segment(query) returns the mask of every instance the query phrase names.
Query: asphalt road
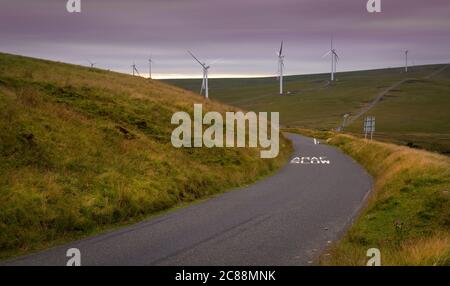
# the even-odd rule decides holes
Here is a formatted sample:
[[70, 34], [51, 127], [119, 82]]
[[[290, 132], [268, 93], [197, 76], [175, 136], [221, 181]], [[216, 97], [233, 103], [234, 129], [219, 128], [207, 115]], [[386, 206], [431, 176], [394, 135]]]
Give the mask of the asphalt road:
[[202, 203], [192, 205], [134, 225], [38, 253], [8, 261], [3, 265], [67, 265], [66, 251], [70, 248], [78, 248], [81, 253], [81, 265], [308, 265], [332, 241], [336, 240], [348, 226], [361, 206], [372, 185], [372, 179], [361, 166], [335, 148], [321, 144], [316, 145], [313, 139], [292, 134], [288, 134], [294, 145], [295, 152], [292, 157], [322, 157], [323, 164], [311, 164], [311, 160], [304, 158], [303, 163], [290, 163], [274, 175], [245, 188], [226, 193]]

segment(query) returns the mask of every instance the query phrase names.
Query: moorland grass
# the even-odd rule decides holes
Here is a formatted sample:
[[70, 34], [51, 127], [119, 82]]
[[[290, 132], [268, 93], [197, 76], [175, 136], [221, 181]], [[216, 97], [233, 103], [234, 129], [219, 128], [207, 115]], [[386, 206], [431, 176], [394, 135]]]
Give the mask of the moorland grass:
[[[368, 114], [377, 118], [377, 131], [374, 135], [377, 140], [386, 141], [417, 148], [430, 150], [450, 155], [450, 69], [447, 69], [431, 79], [410, 80], [401, 85], [396, 89], [387, 94]], [[363, 124], [363, 117], [347, 128], [349, 132], [356, 135], [361, 134], [361, 128]]]
[[[408, 73], [404, 73], [402, 68], [395, 68], [365, 71], [341, 72], [337, 73], [337, 81], [332, 84], [328, 84], [329, 74], [290, 76], [285, 77], [285, 90], [290, 93], [283, 96], [278, 95], [278, 83], [275, 78], [235, 79], [210, 79], [210, 96], [215, 99], [247, 110], [262, 111], [279, 111], [281, 123], [286, 127], [329, 130], [337, 128], [342, 122], [344, 113], [355, 114], [374, 99], [377, 95], [396, 83], [404, 79], [410, 79], [398, 87], [392, 90], [371, 110], [366, 114], [376, 117], [376, 139], [433, 151], [450, 154], [450, 85], [450, 67], [430, 78], [428, 76], [440, 70], [444, 65], [413, 66]], [[199, 89], [200, 80], [190, 79], [188, 80], [168, 80], [168, 82], [195, 91]], [[346, 130], [357, 136], [363, 136], [362, 117], [349, 126]]]
[[260, 159], [260, 150], [247, 148], [173, 148], [170, 142], [171, 131], [176, 127], [170, 124], [172, 114], [177, 111], [187, 111], [192, 115], [194, 103], [202, 103], [205, 111], [217, 111], [222, 113], [237, 109], [212, 101], [206, 101], [198, 95], [160, 82], [102, 70], [5, 54], [0, 54], [0, 259], [44, 248], [60, 242], [73, 240], [102, 230], [136, 220], [161, 211], [248, 184], [273, 172], [283, 165], [290, 153], [290, 143], [281, 137], [280, 155], [274, 160]]

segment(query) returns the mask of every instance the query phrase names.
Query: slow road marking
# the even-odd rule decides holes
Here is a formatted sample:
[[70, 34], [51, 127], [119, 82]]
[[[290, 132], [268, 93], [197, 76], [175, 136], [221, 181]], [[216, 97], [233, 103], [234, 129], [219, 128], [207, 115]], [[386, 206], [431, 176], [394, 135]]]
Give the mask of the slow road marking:
[[292, 164], [312, 165], [327, 165], [331, 164], [330, 160], [326, 157], [324, 156], [321, 156], [317, 157], [295, 157], [289, 162]]

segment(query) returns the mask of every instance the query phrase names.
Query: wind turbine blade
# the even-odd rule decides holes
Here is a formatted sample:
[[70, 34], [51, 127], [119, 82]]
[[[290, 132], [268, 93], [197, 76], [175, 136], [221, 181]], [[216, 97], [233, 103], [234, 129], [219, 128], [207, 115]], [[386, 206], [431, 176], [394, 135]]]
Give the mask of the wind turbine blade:
[[332, 50], [329, 50], [329, 51], [325, 53], [322, 57], [323, 58], [331, 54], [332, 52]]
[[283, 46], [283, 42], [282, 40], [280, 48], [279, 55], [280, 57], [282, 54]]
[[201, 66], [205, 67], [203, 63], [197, 58], [189, 51], [188, 52]]
[[139, 77], [140, 75], [140, 74], [135, 65], [133, 65], [134, 72], [135, 71], [138, 75]]
[[218, 58], [214, 59], [211, 63], [210, 61], [209, 66], [213, 65], [213, 64], [217, 63], [223, 59], [221, 58]]
[[336, 61], [339, 61], [339, 57], [337, 53], [334, 53], [335, 57], [336, 57]]
[[331, 50], [333, 50], [333, 44], [334, 38], [334, 34], [332, 34], [331, 37]]

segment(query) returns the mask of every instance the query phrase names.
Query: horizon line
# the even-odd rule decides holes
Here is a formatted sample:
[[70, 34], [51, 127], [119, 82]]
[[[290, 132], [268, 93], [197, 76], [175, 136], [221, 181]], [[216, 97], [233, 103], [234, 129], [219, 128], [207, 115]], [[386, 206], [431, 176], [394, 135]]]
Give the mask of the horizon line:
[[[215, 74], [217, 75], [212, 74], [208, 79], [254, 79], [271, 78], [275, 78], [278, 76], [275, 74]], [[202, 79], [202, 76], [198, 75], [190, 74], [173, 74], [155, 73], [151, 75], [153, 80], [183, 80]], [[0, 54], [4, 54], [8, 55], [17, 56], [47, 61], [58, 63], [69, 64], [82, 67], [90, 68], [89, 66], [77, 63], [73, 63], [67, 62], [61, 60], [36, 57], [5, 52], [0, 51]], [[402, 65], [403, 66], [390, 66], [381, 68], [353, 69], [344, 69], [335, 73], [343, 73], [367, 71], [371, 71], [387, 69], [402, 69], [406, 66]], [[284, 75], [284, 77], [300, 76], [321, 75], [325, 75], [331, 72], [326, 71], [325, 72], [309, 73], [292, 73]], [[430, 63], [414, 65], [408, 65], [409, 68], [415, 67], [419, 67], [435, 65], [450, 65], [450, 62], [433, 62], [435, 63]], [[96, 69], [130, 75], [133, 73], [123, 71], [99, 67], [95, 67]], [[149, 73], [142, 73], [139, 77], [145, 78], [149, 78]], [[163, 75], [174, 75], [168, 77]]]

